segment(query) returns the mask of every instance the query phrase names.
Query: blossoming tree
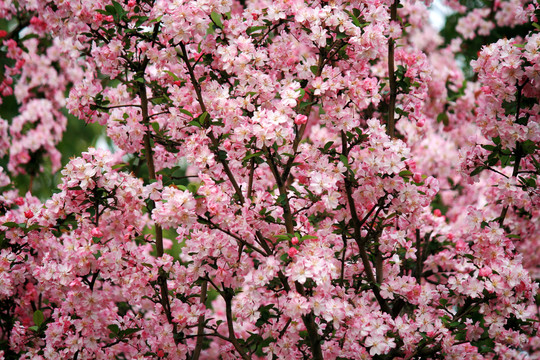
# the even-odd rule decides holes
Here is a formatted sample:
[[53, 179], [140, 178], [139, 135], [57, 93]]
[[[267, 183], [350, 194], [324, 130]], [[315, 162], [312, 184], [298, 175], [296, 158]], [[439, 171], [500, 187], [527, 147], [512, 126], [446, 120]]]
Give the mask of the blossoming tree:
[[[115, 1], [7, 0], [0, 4], [2, 55], [0, 101], [16, 103], [16, 113], [0, 112], [0, 309], [0, 353], [6, 359], [363, 359], [462, 358], [512, 359], [538, 356], [538, 297], [540, 223], [538, 177], [540, 170], [540, 32], [538, 3], [525, 0], [501, 0], [469, 4], [448, 0], [455, 13], [441, 36], [428, 24], [428, 3], [406, 0], [373, 1], [305, 0], [123, 0]], [[66, 136], [67, 119], [101, 125], [116, 151], [90, 148], [63, 164], [57, 145]], [[57, 188], [49, 198], [35, 196], [32, 183], [48, 171], [60, 172]], [[28, 187], [14, 180], [26, 177]]]

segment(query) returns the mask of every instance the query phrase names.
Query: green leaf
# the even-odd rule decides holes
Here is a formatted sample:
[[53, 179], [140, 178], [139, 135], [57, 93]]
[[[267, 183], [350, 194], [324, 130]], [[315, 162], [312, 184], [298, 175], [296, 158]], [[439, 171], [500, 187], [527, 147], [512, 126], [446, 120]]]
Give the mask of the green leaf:
[[439, 301], [439, 302], [442, 306], [446, 306], [448, 302], [448, 300], [444, 298], [441, 298]]
[[36, 310], [33, 315], [33, 320], [35, 324], [35, 325], [39, 327], [44, 321], [44, 315], [42, 311], [40, 310]]
[[246, 34], [250, 36], [253, 35], [262, 35], [260, 34], [253, 34], [259, 31], [266, 28], [266, 26], [251, 26], [253, 27], [248, 27], [246, 30]]
[[113, 166], [112, 165], [112, 169], [120, 169], [125, 167], [129, 165], [126, 163], [120, 163], [122, 164], [117, 164]]
[[246, 156], [242, 159], [242, 162], [246, 161], [254, 157], [260, 157], [263, 153], [263, 151], [259, 151], [261, 152], [255, 152], [257, 153], [250, 154]]
[[487, 165], [488, 166], [492, 166], [496, 165], [499, 161], [499, 158], [498, 158], [496, 153], [492, 153], [488, 156]]
[[116, 324], [110, 324], [112, 325], [108, 325], [107, 328], [112, 332], [110, 333], [115, 335], [119, 333], [120, 331], [120, 329], [118, 325]]
[[136, 18], [138, 19], [135, 25], [135, 28], [139, 28], [142, 24], [148, 20], [148, 17], [146, 16], [136, 16], [131, 19]]
[[221, 19], [221, 14], [218, 13], [214, 11], [210, 14], [210, 16], [212, 20], [216, 25], [217, 26], [221, 29], [223, 29], [223, 25]]
[[180, 80], [177, 75], [170, 71], [166, 70], [164, 72], [168, 74], [172, 77], [174, 81], [178, 81]]
[[114, 8], [119, 19], [126, 13], [122, 6], [122, 5], [115, 1], [112, 1]]
[[408, 170], [404, 170], [399, 173], [400, 178], [401, 177], [404, 178], [408, 177], [407, 178], [412, 176], [414, 174], [410, 171]]
[[510, 156], [508, 155], [500, 155], [501, 166], [504, 167], [505, 167], [509, 164], [510, 160]]
[[318, 66], [314, 65], [310, 67], [311, 72], [315, 75], [317, 75], [319, 69]]
[[533, 154], [537, 148], [535, 142], [534, 142], [530, 140], [527, 140], [521, 144], [522, 149], [525, 154]]
[[32, 225], [28, 227], [25, 229], [25, 233], [29, 233], [29, 232], [40, 228], [43, 227], [38, 224], [32, 224]]
[[286, 205], [288, 199], [287, 198], [287, 194], [280, 194], [276, 200], [276, 201], [279, 205], [284, 206]]
[[532, 188], [536, 188], [537, 186], [535, 179], [531, 178], [526, 178], [528, 179], [524, 179], [524, 181], [525, 185]]
[[121, 332], [123, 336], [127, 336], [135, 333], [141, 330], [140, 328], [130, 328], [126, 329]]
[[446, 126], [448, 126], [449, 122], [449, 118], [447, 114], [444, 112], [442, 113], [440, 113], [437, 117], [437, 122], [441, 122]]
[[116, 10], [114, 6], [112, 5], [106, 5], [105, 8], [105, 14], [107, 15], [111, 15], [115, 16], [116, 14]]
[[400, 108], [396, 108], [395, 110], [398, 115], [408, 116], [409, 114], [409, 112], [404, 110]]
[[360, 14], [359, 12], [358, 15], [353, 14], [357, 11], [354, 11], [359, 9], [353, 9], [353, 13], [350, 12], [346, 10], [344, 11], [350, 16], [351, 20], [355, 26], [359, 27], [363, 27], [363, 26], [359, 20], [357, 16], [361, 15]]
[[193, 120], [189, 122], [188, 121], [188, 125], [195, 126], [201, 128], [202, 128], [202, 127], [198, 120]]
[[344, 155], [342, 154], [341, 153], [339, 157], [341, 162], [348, 168], [349, 168], [348, 158]]
[[227, 159], [227, 152], [223, 150], [219, 150], [217, 154], [218, 155], [218, 159], [222, 161], [228, 160]]
[[330, 141], [326, 143], [323, 149], [323, 152], [326, 153], [334, 143], [334, 141]]
[[12, 228], [19, 227], [19, 223], [18, 225], [16, 222], [5, 222], [7, 223], [3, 223], [2, 225], [8, 227], [8, 228]]
[[471, 172], [470, 176], [474, 176], [478, 174], [486, 168], [483, 166], [481, 166], [477, 168]]
[[399, 214], [396, 212], [391, 213], [393, 214], [388, 215], [385, 219], [385, 220], [389, 220], [397, 216]]
[[482, 149], [483, 148], [489, 151], [493, 151], [498, 147], [491, 145], [482, 145]]
[[193, 114], [187, 110], [180, 108], [177, 110], [184, 114], [190, 117], [193, 117]]
[[203, 125], [204, 127], [206, 119], [210, 116], [209, 115], [208, 112], [205, 111], [205, 112], [201, 114], [198, 118], [198, 120], [202, 127]]

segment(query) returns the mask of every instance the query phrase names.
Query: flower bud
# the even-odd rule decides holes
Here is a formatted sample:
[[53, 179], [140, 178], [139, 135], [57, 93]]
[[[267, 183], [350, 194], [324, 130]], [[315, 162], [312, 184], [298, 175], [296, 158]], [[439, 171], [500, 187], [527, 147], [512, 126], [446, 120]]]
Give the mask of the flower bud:
[[99, 238], [103, 237], [103, 235], [102, 231], [98, 228], [93, 228], [91, 231], [92, 238], [93, 237], [99, 237]]
[[492, 274], [492, 270], [491, 268], [486, 266], [486, 267], [481, 268], [478, 275], [483, 277], [487, 277], [491, 275]]
[[295, 122], [296, 125], [302, 125], [306, 124], [308, 119], [306, 115], [300, 114], [298, 114], [295, 118], [294, 122]]

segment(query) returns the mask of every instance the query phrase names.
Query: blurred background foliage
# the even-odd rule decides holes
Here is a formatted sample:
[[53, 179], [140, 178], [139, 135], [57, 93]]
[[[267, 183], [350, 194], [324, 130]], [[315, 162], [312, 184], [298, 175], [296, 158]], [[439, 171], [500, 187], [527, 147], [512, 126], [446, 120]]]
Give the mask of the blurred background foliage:
[[[61, 109], [68, 119], [67, 128], [62, 141], [56, 146], [62, 155], [62, 166], [65, 166], [71, 157], [78, 156], [85, 151], [91, 146], [96, 146], [98, 140], [104, 133], [104, 128], [97, 123], [87, 124], [83, 121], [69, 114], [66, 109]], [[33, 180], [32, 189], [32, 194], [43, 200], [49, 198], [57, 186], [61, 179], [60, 172], [53, 173], [51, 169], [51, 163], [46, 159], [41, 163], [44, 171], [37, 174]], [[19, 114], [19, 108], [21, 104], [18, 103], [14, 95], [2, 97], [2, 103], [0, 106], [0, 118], [7, 120], [11, 124], [13, 118]], [[29, 190], [30, 176], [26, 175], [20, 175], [12, 178], [13, 182], [11, 185], [16, 187], [22, 195]], [[6, 55], [7, 48], [4, 46], [0, 46], [0, 81], [4, 78], [4, 65], [11, 65], [12, 59], [8, 59]], [[4, 30], [10, 32], [17, 28], [18, 25], [16, 20], [7, 21], [4, 19], [0, 19], [0, 30]], [[0, 165], [6, 172], [9, 158], [9, 154], [0, 159]]]
[[[525, 24], [512, 27], [505, 27], [495, 26], [487, 36], [477, 36], [472, 39], [464, 39], [461, 45], [460, 53], [456, 55], [465, 74], [465, 78], [469, 81], [475, 81], [475, 75], [470, 64], [471, 61], [477, 59], [479, 52], [485, 44], [496, 43], [500, 39], [523, 38], [531, 31], [535, 29], [530, 22]], [[444, 43], [440, 46], [444, 48], [449, 45], [453, 39], [461, 38], [461, 36], [457, 31], [458, 25], [458, 21], [471, 12], [469, 10], [480, 8], [491, 8], [495, 0], [459, 0], [460, 4], [464, 6], [468, 9], [464, 14], [462, 13], [453, 12], [446, 17], [444, 25], [439, 33], [443, 37]], [[536, 10], [536, 17], [540, 18], [540, 11]], [[489, 17], [493, 17], [496, 13], [492, 12]]]
[[[68, 121], [67, 128], [62, 141], [56, 146], [62, 155], [62, 166], [66, 165], [70, 158], [78, 156], [85, 151], [91, 146], [96, 146], [98, 139], [104, 132], [103, 127], [96, 123], [91, 124], [87, 124], [83, 121], [71, 115], [70, 116], [64, 108], [63, 113], [67, 115]], [[44, 171], [36, 175], [33, 181], [32, 194], [43, 200], [49, 198], [57, 186], [61, 179], [60, 172], [52, 173], [50, 161], [46, 160], [43, 164]], [[0, 107], [0, 117], [11, 122], [12, 118], [18, 114], [19, 105], [13, 96], [3, 98], [3, 103]], [[18, 175], [13, 180], [13, 184], [23, 195], [28, 191], [30, 179], [28, 175]], [[0, 166], [7, 170], [9, 156], [7, 155], [0, 159]], [[0, 50], [0, 59], [3, 55]]]

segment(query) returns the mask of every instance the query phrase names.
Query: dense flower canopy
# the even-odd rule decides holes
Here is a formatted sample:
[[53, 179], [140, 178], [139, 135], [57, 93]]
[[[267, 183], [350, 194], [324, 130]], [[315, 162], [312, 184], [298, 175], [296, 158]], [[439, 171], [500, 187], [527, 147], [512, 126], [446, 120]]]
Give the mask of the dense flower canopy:
[[[536, 0], [446, 1], [454, 11], [440, 34], [428, 22], [430, 2], [408, 0], [243, 0], [19, 0], [0, 3], [0, 203], [0, 358], [11, 359], [465, 359], [519, 359], [540, 357], [538, 281], [540, 277], [540, 194], [537, 184], [540, 166], [540, 9]], [[90, 147], [63, 162], [63, 142], [76, 146], [69, 124], [96, 125], [111, 145], [108, 149]], [[38, 192], [35, 182], [50, 175], [49, 192]]]

